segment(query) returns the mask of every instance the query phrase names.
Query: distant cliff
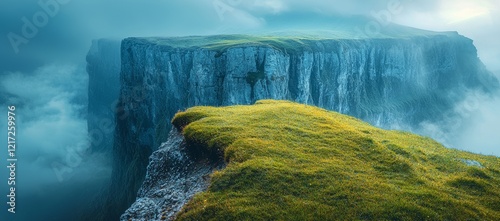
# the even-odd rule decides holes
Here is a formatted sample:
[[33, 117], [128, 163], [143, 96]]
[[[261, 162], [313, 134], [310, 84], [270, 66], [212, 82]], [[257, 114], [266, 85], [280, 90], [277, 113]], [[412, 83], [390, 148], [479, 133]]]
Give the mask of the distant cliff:
[[299, 39], [254, 39], [248, 36], [224, 36], [177, 38], [128, 38], [122, 42], [122, 96], [135, 98], [125, 103], [129, 117], [119, 124], [127, 124], [125, 135], [119, 141], [150, 149], [156, 148], [164, 141], [170, 127], [168, 121], [178, 111], [196, 105], [206, 105], [221, 106], [237, 104], [249, 104], [264, 98], [291, 100], [318, 106], [360, 118], [378, 126], [386, 127], [396, 124], [413, 126], [425, 120], [437, 119], [464, 95], [465, 90], [479, 90], [488, 91], [495, 80], [479, 60], [471, 40], [455, 33], [443, 33], [430, 36], [376, 39], [331, 39], [321, 40]]
[[121, 85], [119, 109], [122, 113], [118, 119], [113, 150], [114, 157], [113, 188], [116, 193], [131, 193], [117, 198], [123, 210], [132, 202], [145, 174], [149, 155], [166, 140], [170, 127], [170, 120], [175, 113], [188, 107], [200, 105], [223, 106], [237, 104], [250, 104], [260, 99], [285, 99], [322, 107], [360, 118], [377, 126], [390, 128], [395, 125], [410, 129], [425, 121], [435, 121], [453, 109], [455, 103], [461, 101], [467, 91], [478, 90], [487, 93], [498, 88], [498, 82], [485, 68], [477, 56], [477, 52], [471, 40], [453, 32], [420, 34], [364, 39], [327, 38], [290, 36], [262, 37], [239, 35], [167, 38], [127, 38], [121, 42]]
[[106, 152], [110, 153], [113, 145], [115, 124], [116, 104], [117, 106], [120, 90], [120, 68], [121, 64], [120, 51], [120, 40], [99, 39], [92, 42], [92, 45], [87, 55], [87, 72], [89, 76], [88, 101], [88, 117], [87, 121], [89, 137], [91, 142], [91, 150], [94, 152]]

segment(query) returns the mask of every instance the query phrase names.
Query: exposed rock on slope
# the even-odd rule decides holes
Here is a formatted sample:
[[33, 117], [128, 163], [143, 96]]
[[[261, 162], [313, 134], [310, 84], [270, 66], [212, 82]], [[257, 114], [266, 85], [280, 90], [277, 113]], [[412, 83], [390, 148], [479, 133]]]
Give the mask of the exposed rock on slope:
[[209, 182], [209, 175], [213, 173], [215, 169], [221, 169], [224, 165], [223, 159], [213, 159], [191, 152], [186, 148], [184, 138], [174, 127], [170, 132], [168, 141], [160, 146], [160, 148], [151, 155], [145, 180], [138, 193], [138, 198], [135, 202], [121, 217], [122, 221], [161, 220], [170, 219], [197, 193], [207, 189]]

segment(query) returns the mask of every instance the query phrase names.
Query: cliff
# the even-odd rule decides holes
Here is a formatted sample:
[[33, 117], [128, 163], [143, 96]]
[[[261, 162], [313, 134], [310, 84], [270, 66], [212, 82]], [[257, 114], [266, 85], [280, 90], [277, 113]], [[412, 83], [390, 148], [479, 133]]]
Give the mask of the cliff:
[[237, 104], [249, 104], [264, 98], [292, 100], [325, 108], [360, 118], [378, 126], [388, 126], [393, 125], [414, 126], [425, 120], [438, 119], [460, 99], [466, 90], [490, 90], [495, 80], [479, 60], [471, 40], [454, 33], [437, 33], [431, 35], [396, 38], [366, 39], [318, 39], [279, 37], [225, 36], [174, 38], [128, 38], [122, 42], [122, 95], [133, 98], [126, 103], [126, 108], [132, 116], [129, 120], [131, 137], [138, 138], [130, 142], [154, 149], [162, 142], [169, 129], [168, 120], [179, 110], [198, 105], [223, 106]]
[[383, 130], [351, 117], [319, 108], [287, 101], [263, 100], [249, 106], [209, 107], [195, 107], [176, 114], [172, 122], [175, 126], [168, 142], [152, 155], [145, 181], [139, 192], [139, 198], [120, 219], [122, 220], [342, 220], [500, 220], [500, 158], [479, 155], [446, 148], [431, 139], [404, 132]]
[[224, 106], [238, 104], [250, 104], [260, 99], [283, 99], [313, 105], [357, 117], [377, 126], [388, 128], [396, 126], [410, 130], [424, 121], [436, 121], [453, 110], [454, 104], [462, 100], [467, 91], [477, 90], [485, 93], [498, 89], [498, 82], [484, 67], [478, 58], [471, 40], [455, 33], [416, 32], [409, 35], [398, 35], [373, 38], [353, 38], [303, 35], [255, 36], [237, 35], [161, 38], [127, 38], [122, 41], [121, 50], [120, 102], [113, 151], [114, 164], [112, 189], [116, 194], [115, 202], [119, 202], [118, 210], [123, 210], [135, 200], [135, 192], [141, 185], [151, 153], [165, 141], [171, 128], [169, 121], [179, 110], [199, 105]]
[[94, 152], [104, 152], [111, 153], [111, 148], [113, 145], [115, 131], [116, 105], [117, 105], [120, 91], [120, 68], [121, 64], [120, 49], [121, 40], [100, 39], [93, 41], [86, 58], [87, 62], [87, 72], [89, 76], [88, 99], [88, 116], [87, 121], [89, 137], [91, 142], [91, 150]]

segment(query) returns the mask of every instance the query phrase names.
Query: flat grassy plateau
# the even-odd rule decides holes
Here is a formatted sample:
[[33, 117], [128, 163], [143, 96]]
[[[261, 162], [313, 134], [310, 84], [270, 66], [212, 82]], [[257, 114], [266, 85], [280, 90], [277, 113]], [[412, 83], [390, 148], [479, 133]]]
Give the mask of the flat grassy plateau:
[[[354, 118], [315, 107], [284, 101], [262, 100], [253, 105], [220, 107], [194, 107], [175, 115], [172, 123], [184, 133], [188, 147], [208, 156], [217, 156], [229, 163], [226, 168], [213, 174], [207, 191], [198, 194], [178, 213], [177, 220], [500, 220], [500, 159], [492, 156], [486, 156], [445, 148], [434, 140], [405, 132], [381, 130]], [[479, 162], [482, 166], [468, 166], [466, 160]]]
[[[144, 44], [149, 44], [169, 47], [173, 49], [203, 49], [216, 51], [221, 54], [230, 48], [252, 46], [273, 48], [281, 51], [294, 52], [313, 51], [324, 50], [324, 47], [328, 47], [336, 42], [358, 42], [378, 40], [377, 41], [398, 39], [403, 40], [407, 40], [419, 38], [450, 37], [455, 37], [459, 34], [455, 32], [434, 32], [396, 25], [390, 25], [381, 32], [376, 35], [370, 36], [364, 35], [352, 30], [352, 27], [336, 27], [335, 30], [312, 30], [288, 31], [264, 34], [245, 35], [241, 34], [202, 36], [164, 37], [146, 37], [134, 38], [135, 40]], [[366, 21], [360, 24], [366, 24]]]

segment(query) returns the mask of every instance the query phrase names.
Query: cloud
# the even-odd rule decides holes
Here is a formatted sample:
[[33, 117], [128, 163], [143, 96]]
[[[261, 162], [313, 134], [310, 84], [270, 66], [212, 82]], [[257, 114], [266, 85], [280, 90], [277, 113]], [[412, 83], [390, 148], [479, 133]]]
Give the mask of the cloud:
[[477, 109], [471, 112], [465, 123], [465, 128], [458, 133], [454, 140], [453, 146], [460, 149], [478, 153], [500, 156], [500, 140], [498, 137], [498, 125], [500, 125], [500, 102], [500, 98], [496, 97], [497, 98], [484, 98], [478, 101]]
[[498, 60], [500, 57], [500, 42], [495, 40], [500, 34], [500, 29], [498, 25], [500, 22], [500, 2], [493, 0], [480, 0], [476, 1], [460, 0], [440, 0], [425, 10], [418, 10], [417, 8], [409, 7], [405, 8], [405, 12], [400, 15], [394, 17], [394, 21], [401, 24], [419, 28], [437, 31], [457, 31], [461, 34], [474, 40], [474, 43], [478, 50], [478, 54], [489, 70], [493, 71], [500, 79], [500, 64]]
[[479, 2], [473, 2], [467, 1], [469, 2], [456, 2], [455, 4], [451, 4], [447, 10], [443, 10], [440, 14], [443, 19], [447, 24], [451, 24], [465, 22], [469, 20], [477, 19], [483, 17], [490, 18], [491, 14], [490, 6], [487, 5], [477, 4]]
[[[11, 45], [6, 37], [0, 38], [0, 46], [9, 50], [0, 50], [0, 58], [7, 62], [4, 68], [12, 71], [35, 62], [27, 57], [36, 57], [43, 64], [51, 61], [55, 57], [66, 57], [71, 54], [82, 54], [87, 50], [91, 39], [106, 37], [154, 36], [198, 35], [257, 31], [271, 29], [269, 21], [284, 15], [293, 22], [299, 20], [306, 12], [327, 15], [361, 15], [370, 16], [375, 12], [389, 9], [394, 2], [398, 3], [403, 11], [394, 15], [392, 20], [398, 23], [424, 29], [440, 31], [457, 30], [462, 34], [475, 40], [480, 56], [491, 70], [500, 70], [500, 64], [496, 61], [500, 53], [500, 43], [495, 39], [500, 33], [500, 29], [494, 25], [500, 23], [499, 2], [494, 0], [441, 0], [437, 1], [427, 0], [403, 0], [371, 1], [355, 0], [351, 1], [329, 0], [215, 0], [198, 1], [194, 0], [115, 0], [101, 1], [97, 0], [71, 1], [61, 6], [55, 16], [50, 18], [49, 23], [38, 31], [37, 36], [30, 40], [27, 45], [20, 45], [20, 54], [14, 54]], [[23, 23], [20, 19], [24, 17], [30, 18], [42, 9], [36, 2], [25, 0], [19, 1], [5, 1], [0, 3], [0, 35], [5, 36], [10, 32], [20, 34]], [[18, 62], [24, 59], [28, 62]], [[50, 56], [48, 52], [55, 55]]]
[[431, 137], [444, 145], [448, 147], [481, 154], [500, 156], [500, 139], [498, 139], [497, 127], [500, 125], [500, 117], [498, 114], [500, 110], [500, 97], [498, 94], [494, 95], [488, 95], [475, 91], [469, 91], [461, 102], [457, 103], [451, 112], [446, 113], [444, 118], [436, 122], [424, 122], [416, 129], [418, 133]]
[[18, 144], [24, 148], [19, 148], [19, 155], [28, 162], [32, 162], [29, 166], [29, 171], [34, 174], [40, 174], [40, 170], [45, 175], [43, 179], [56, 181], [55, 175], [46, 171], [51, 171], [50, 166], [50, 162], [56, 160], [60, 160], [64, 157], [66, 149], [86, 138], [86, 121], [83, 114], [85, 109], [82, 105], [72, 102], [78, 95], [82, 96], [82, 94], [85, 90], [85, 75], [77, 74], [75, 66], [50, 64], [42, 67], [30, 74], [26, 74], [18, 72], [14, 73], [4, 73], [4, 76], [0, 82], [5, 92], [10, 95], [6, 103], [16, 105], [18, 129]]
[[[91, 157], [85, 152], [89, 146], [87, 134], [86, 109], [85, 104], [88, 78], [81, 65], [53, 63], [41, 67], [30, 73], [14, 72], [2, 73], [0, 80], [0, 88], [3, 94], [7, 95], [2, 106], [16, 105], [16, 153], [18, 160], [17, 172], [18, 207], [23, 209], [15, 219], [24, 220], [37, 218], [46, 219], [50, 217], [49, 208], [40, 205], [50, 204], [73, 211], [77, 211], [92, 200], [91, 194], [77, 200], [77, 203], [71, 204], [65, 203], [73, 200], [75, 186], [85, 185], [89, 189], [98, 189], [106, 182], [110, 170], [106, 160], [101, 159], [97, 154]], [[6, 118], [0, 118], [0, 123], [6, 126]], [[8, 189], [5, 183], [1, 183], [1, 189]], [[7, 143], [6, 137], [2, 137], [3, 143]], [[6, 162], [5, 155], [1, 159]], [[4, 217], [4, 210], [0, 214]], [[2, 127], [2, 131], [7, 129]]]

